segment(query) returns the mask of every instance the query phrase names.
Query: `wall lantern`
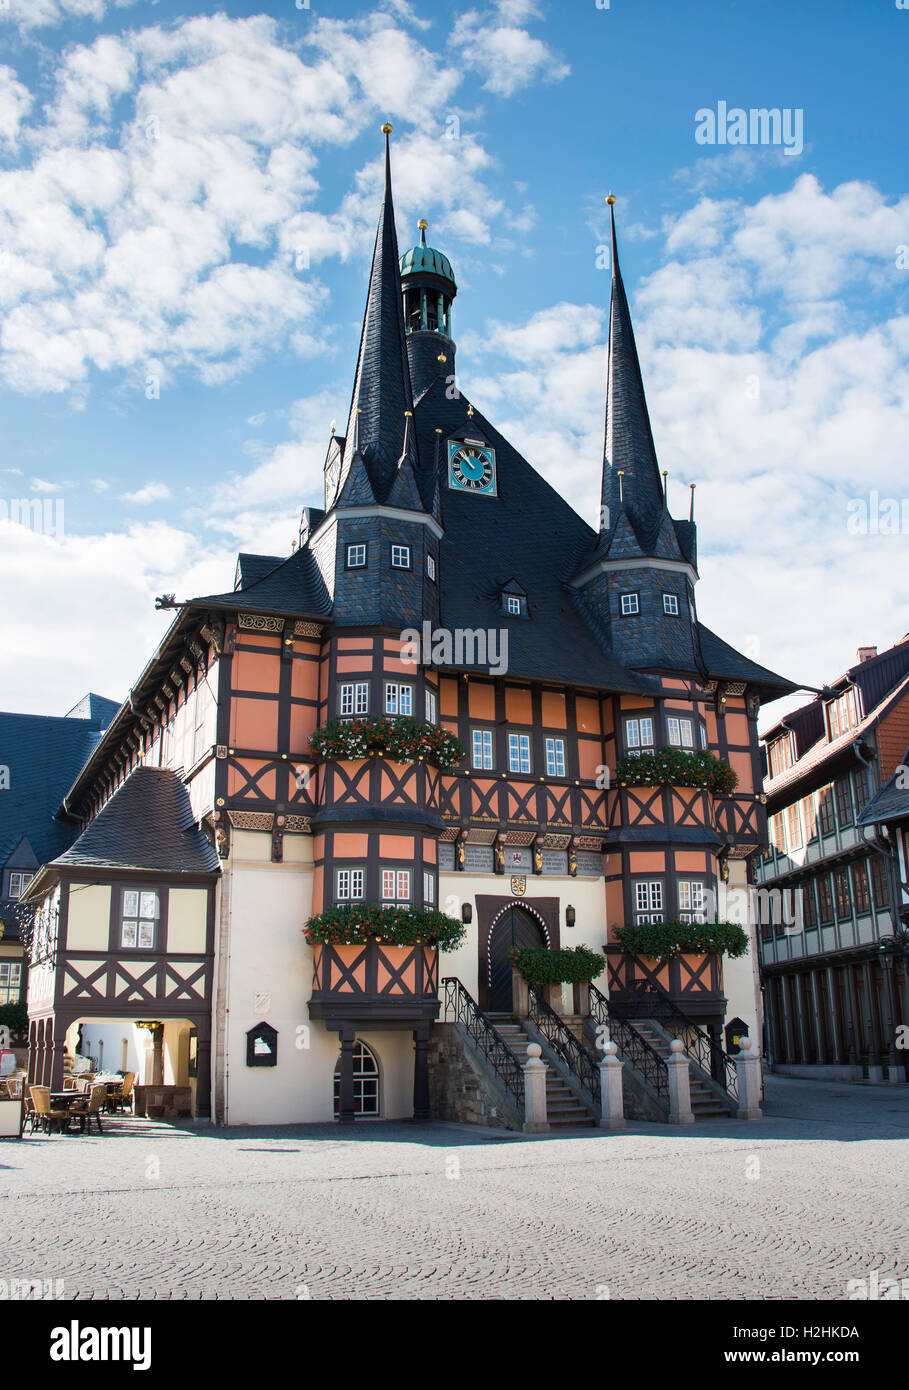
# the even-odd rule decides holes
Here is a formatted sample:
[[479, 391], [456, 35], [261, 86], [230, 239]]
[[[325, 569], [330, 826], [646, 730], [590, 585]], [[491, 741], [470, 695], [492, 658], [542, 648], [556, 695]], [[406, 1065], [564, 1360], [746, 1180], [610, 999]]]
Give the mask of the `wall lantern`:
[[472, 921], [472, 904], [468, 902], [464, 902], [462, 905], [462, 920], [465, 925], [469, 925]]
[[576, 921], [576, 913], [575, 908], [571, 905], [567, 905], [565, 915], [566, 926], [569, 928], [574, 928]]

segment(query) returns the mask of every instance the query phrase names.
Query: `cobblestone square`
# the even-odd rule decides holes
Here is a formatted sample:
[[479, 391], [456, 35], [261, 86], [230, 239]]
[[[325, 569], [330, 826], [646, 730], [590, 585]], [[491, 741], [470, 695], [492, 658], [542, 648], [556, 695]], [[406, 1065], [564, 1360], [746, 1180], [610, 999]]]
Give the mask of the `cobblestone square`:
[[4, 1247], [3, 1279], [62, 1279], [65, 1299], [677, 1299], [845, 1299], [849, 1279], [909, 1275], [905, 1198], [909, 1169], [909, 1093], [900, 1086], [856, 1086], [769, 1077], [766, 1119], [761, 1123], [709, 1122], [685, 1129], [636, 1124], [619, 1133], [588, 1131], [552, 1138], [501, 1137], [445, 1125], [361, 1124], [351, 1131], [330, 1126], [278, 1129], [174, 1128], [138, 1119], [111, 1119], [103, 1136], [37, 1137], [0, 1145], [0, 1229]]

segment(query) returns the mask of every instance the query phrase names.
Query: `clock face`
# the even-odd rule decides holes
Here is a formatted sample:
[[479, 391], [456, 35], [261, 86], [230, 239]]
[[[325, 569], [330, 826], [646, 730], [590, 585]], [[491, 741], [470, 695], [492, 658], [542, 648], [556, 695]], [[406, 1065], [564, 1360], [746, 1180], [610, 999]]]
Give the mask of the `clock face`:
[[449, 488], [486, 495], [496, 495], [495, 456], [493, 448], [477, 443], [449, 441]]

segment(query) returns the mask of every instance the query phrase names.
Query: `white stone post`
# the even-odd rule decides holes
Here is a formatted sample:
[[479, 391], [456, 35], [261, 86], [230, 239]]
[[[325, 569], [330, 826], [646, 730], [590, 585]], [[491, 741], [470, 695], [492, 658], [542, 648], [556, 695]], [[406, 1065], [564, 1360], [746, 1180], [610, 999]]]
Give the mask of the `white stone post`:
[[540, 1059], [542, 1050], [538, 1043], [529, 1043], [527, 1050], [527, 1060], [523, 1068], [525, 1088], [525, 1121], [523, 1127], [524, 1132], [533, 1133], [541, 1133], [548, 1132], [550, 1128], [547, 1117], [546, 1079], [548, 1068]]
[[694, 1116], [691, 1109], [690, 1092], [690, 1062], [681, 1040], [673, 1039], [670, 1044], [670, 1055], [667, 1060], [670, 1103], [669, 1123], [683, 1125], [694, 1123]]
[[746, 1120], [759, 1120], [763, 1118], [760, 1107], [761, 1085], [761, 1060], [759, 1055], [751, 1050], [751, 1041], [747, 1036], [739, 1040], [739, 1052], [735, 1059], [738, 1089], [738, 1104], [737, 1117]]
[[600, 1065], [601, 1117], [598, 1126], [602, 1128], [618, 1129], [625, 1126], [623, 1103], [623, 1086], [622, 1082], [623, 1066], [617, 1056], [617, 1046], [613, 1041], [606, 1041], [603, 1046], [603, 1057]]

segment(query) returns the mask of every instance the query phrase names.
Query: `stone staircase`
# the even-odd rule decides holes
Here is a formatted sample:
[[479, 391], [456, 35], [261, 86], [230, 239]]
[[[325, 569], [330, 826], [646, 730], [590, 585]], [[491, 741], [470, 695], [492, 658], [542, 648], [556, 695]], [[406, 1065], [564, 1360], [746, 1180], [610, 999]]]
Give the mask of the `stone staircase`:
[[[542, 1059], [548, 1065], [547, 1080], [547, 1117], [552, 1131], [580, 1127], [588, 1128], [599, 1124], [587, 1108], [573, 1093], [558, 1071], [544, 1055]], [[527, 1059], [527, 1050], [531, 1039], [513, 1015], [494, 1013], [486, 1015], [523, 1066]]]
[[[699, 1073], [693, 1065], [689, 1071], [690, 1083], [691, 1109], [696, 1120], [710, 1120], [729, 1117], [732, 1105], [721, 1100]], [[661, 1057], [667, 1060], [670, 1054], [669, 1043], [662, 1029], [650, 1020], [636, 1017], [633, 1022], [635, 1028]]]

